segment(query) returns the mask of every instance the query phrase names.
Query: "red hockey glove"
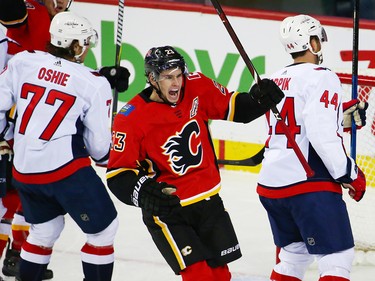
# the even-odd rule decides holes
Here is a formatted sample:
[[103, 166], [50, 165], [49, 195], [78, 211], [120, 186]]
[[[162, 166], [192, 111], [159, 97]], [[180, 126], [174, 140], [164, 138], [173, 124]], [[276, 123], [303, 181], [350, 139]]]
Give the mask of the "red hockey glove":
[[354, 121], [356, 125], [356, 128], [359, 129], [366, 125], [366, 111], [368, 107], [368, 103], [367, 102], [363, 102], [357, 99], [354, 99], [347, 102], [343, 102], [343, 122], [344, 132], [351, 132], [352, 120], [352, 116], [354, 119]]
[[342, 186], [345, 188], [349, 189], [348, 192], [351, 198], [358, 202], [359, 201], [362, 199], [365, 193], [366, 189], [366, 178], [364, 174], [360, 169], [358, 166], [358, 174], [356, 179], [350, 183], [342, 183]]
[[263, 108], [266, 109], [270, 109], [280, 102], [284, 96], [284, 94], [282, 91], [272, 80], [268, 79], [263, 79], [259, 81], [259, 84], [255, 84], [250, 90], [250, 94], [253, 99]]

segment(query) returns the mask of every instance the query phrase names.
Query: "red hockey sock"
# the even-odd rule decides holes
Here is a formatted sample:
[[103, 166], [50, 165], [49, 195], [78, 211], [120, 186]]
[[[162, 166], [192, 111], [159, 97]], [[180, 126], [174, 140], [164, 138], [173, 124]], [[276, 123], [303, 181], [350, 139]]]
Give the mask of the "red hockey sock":
[[349, 281], [349, 279], [343, 277], [335, 276], [322, 276], [324, 277], [320, 277], [319, 281]]
[[278, 273], [274, 271], [273, 271], [270, 277], [271, 280], [274, 281], [301, 281], [301, 279], [291, 276], [283, 275]]
[[190, 265], [180, 272], [183, 281], [216, 281], [215, 278], [214, 274], [211, 267], [209, 267], [206, 261], [200, 261], [191, 265]]
[[29, 234], [29, 232], [30, 224], [25, 221], [22, 210], [22, 206], [21, 203], [18, 207], [16, 214], [14, 214], [14, 216], [12, 224], [12, 237], [13, 235], [12, 248], [13, 250], [20, 251], [22, 245], [26, 240]]
[[230, 281], [231, 279], [231, 274], [227, 265], [223, 265], [225, 266], [215, 267], [217, 268], [212, 268], [212, 271], [214, 275], [214, 280], [217, 281]]

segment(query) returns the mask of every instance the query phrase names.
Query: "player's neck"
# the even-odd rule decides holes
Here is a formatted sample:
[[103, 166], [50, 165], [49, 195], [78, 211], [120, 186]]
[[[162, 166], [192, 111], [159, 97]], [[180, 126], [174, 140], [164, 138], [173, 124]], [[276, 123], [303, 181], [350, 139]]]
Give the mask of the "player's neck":
[[306, 54], [302, 56], [295, 58], [294, 61], [295, 65], [297, 63], [307, 63], [318, 64], [318, 60], [317, 56], [313, 54], [310, 52], [306, 52]]

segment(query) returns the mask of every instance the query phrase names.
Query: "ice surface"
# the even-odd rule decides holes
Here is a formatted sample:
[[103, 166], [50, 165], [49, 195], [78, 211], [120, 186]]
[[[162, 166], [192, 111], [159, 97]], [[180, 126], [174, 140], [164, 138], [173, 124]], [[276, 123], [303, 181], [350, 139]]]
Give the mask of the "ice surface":
[[[275, 260], [275, 250], [266, 214], [259, 201], [255, 190], [256, 186], [257, 175], [245, 172], [222, 170], [222, 181], [223, 185], [221, 193], [225, 205], [230, 214], [238, 236], [243, 254], [242, 258], [230, 264], [230, 268], [232, 272], [232, 281], [267, 281]], [[181, 280], [180, 276], [175, 276], [154, 245], [146, 229], [141, 220], [141, 211], [137, 208], [128, 206], [113, 198], [119, 213], [120, 224], [115, 243], [115, 266], [112, 280], [117, 281], [167, 281]], [[85, 237], [69, 216], [66, 216], [66, 226], [61, 236], [55, 245], [49, 268], [53, 270], [55, 275], [52, 281], [83, 280], [80, 258], [80, 249], [84, 243]], [[375, 281], [375, 266], [353, 266], [352, 281]], [[312, 264], [305, 277], [304, 281], [318, 281], [316, 264]], [[98, 171], [104, 180], [104, 169], [98, 167]]]

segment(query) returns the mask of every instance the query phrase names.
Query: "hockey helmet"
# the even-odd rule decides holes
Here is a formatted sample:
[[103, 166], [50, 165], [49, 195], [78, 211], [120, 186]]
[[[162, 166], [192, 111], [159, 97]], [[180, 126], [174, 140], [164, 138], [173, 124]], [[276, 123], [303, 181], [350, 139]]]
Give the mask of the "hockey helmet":
[[165, 46], [161, 47], [155, 47], [150, 49], [147, 53], [145, 57], [145, 72], [147, 79], [151, 73], [156, 80], [157, 80], [161, 72], [168, 69], [176, 68], [180, 68], [185, 76], [187, 73], [187, 67], [184, 59], [182, 55], [177, 52], [173, 47], [169, 46]]
[[317, 36], [321, 43], [327, 41], [327, 37], [326, 33], [324, 29], [321, 25], [319, 21], [310, 16], [304, 14], [285, 18], [281, 24], [280, 29], [280, 39], [285, 48], [286, 52], [291, 53], [289, 54], [304, 51], [309, 49], [311, 51], [315, 54], [319, 55], [318, 53], [314, 53], [311, 48], [310, 43], [310, 36]]
[[51, 35], [51, 44], [57, 47], [68, 48], [74, 40], [78, 40], [80, 46], [88, 46], [95, 47], [98, 40], [98, 36], [96, 31], [91, 24], [86, 18], [79, 16], [72, 12], [67, 11], [56, 14], [52, 19], [49, 31]]

